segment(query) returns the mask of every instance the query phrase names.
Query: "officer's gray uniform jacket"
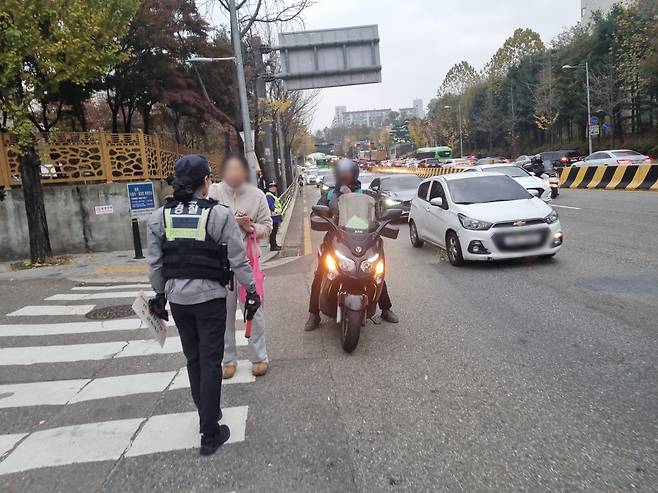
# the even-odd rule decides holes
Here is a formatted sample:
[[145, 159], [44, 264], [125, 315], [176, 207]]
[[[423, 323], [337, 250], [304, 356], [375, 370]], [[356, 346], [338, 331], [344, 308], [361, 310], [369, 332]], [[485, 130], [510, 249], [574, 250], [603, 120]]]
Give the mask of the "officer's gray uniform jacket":
[[[162, 272], [163, 262], [163, 256], [162, 245], [165, 238], [165, 231], [163, 207], [159, 207], [150, 217], [147, 228], [147, 241], [148, 245], [147, 262], [149, 266], [149, 278], [155, 293], [165, 293], [167, 299], [173, 303], [187, 305], [202, 303], [217, 298], [225, 298], [227, 294], [227, 287], [222, 286], [219, 282], [205, 279], [168, 279], [166, 283]], [[255, 285], [251, 268], [248, 261], [243, 241], [243, 234], [230, 210], [226, 207], [217, 204], [210, 213], [206, 225], [207, 234], [219, 244], [226, 243], [228, 251], [229, 263], [239, 283], [249, 291], [255, 290]], [[194, 198], [204, 198], [198, 194]]]

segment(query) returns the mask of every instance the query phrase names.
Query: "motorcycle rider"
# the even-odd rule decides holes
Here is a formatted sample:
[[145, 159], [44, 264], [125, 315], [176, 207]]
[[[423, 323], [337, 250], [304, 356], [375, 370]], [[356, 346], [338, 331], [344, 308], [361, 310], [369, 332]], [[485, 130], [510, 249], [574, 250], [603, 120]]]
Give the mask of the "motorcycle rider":
[[[349, 193], [363, 193], [359, 179], [359, 168], [356, 162], [350, 159], [341, 159], [336, 164], [334, 170], [336, 181], [335, 187], [331, 188], [320, 197], [317, 204], [331, 207], [334, 217], [338, 217], [338, 201], [341, 195]], [[325, 270], [324, 253], [331, 244], [333, 232], [327, 232], [323, 240], [318, 257], [318, 264], [311, 288], [309, 304], [309, 317], [305, 325], [305, 331], [314, 331], [321, 323], [319, 304], [319, 298], [322, 280]], [[378, 303], [381, 310], [381, 318], [391, 323], [399, 323], [397, 315], [391, 310], [392, 304], [387, 289], [386, 281], [384, 281], [380, 298]]]

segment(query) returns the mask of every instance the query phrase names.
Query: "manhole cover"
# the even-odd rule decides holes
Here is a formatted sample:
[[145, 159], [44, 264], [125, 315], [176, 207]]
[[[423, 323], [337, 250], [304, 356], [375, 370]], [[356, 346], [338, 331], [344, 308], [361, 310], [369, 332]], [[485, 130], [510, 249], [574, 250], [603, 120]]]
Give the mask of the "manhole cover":
[[133, 310], [131, 305], [117, 305], [95, 309], [86, 314], [86, 318], [96, 320], [107, 320], [131, 317], [135, 317], [135, 313]]

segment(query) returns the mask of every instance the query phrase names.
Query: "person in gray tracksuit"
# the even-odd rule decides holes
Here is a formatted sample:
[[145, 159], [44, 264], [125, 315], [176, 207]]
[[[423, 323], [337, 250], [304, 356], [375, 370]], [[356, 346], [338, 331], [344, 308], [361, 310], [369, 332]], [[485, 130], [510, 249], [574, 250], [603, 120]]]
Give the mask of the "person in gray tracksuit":
[[199, 413], [202, 455], [210, 455], [231, 436], [228, 427], [217, 422], [221, 419], [220, 399], [226, 318], [227, 286], [231, 285], [233, 273], [241, 285], [245, 287], [252, 317], [260, 305], [251, 268], [248, 261], [243, 241], [243, 234], [230, 209], [206, 198], [211, 181], [209, 164], [202, 155], [186, 155], [175, 163], [174, 197], [153, 213], [148, 222], [147, 230], [149, 277], [156, 296], [150, 303], [152, 314], [168, 320], [168, 315], [165, 307], [168, 300], [186, 358], [192, 396]]

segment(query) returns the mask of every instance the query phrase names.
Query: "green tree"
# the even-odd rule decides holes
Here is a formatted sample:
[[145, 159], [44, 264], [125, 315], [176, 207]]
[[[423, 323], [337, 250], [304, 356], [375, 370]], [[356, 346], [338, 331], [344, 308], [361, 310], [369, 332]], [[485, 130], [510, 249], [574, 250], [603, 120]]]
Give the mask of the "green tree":
[[106, 72], [127, 56], [121, 50], [120, 42], [137, 7], [137, 0], [3, 0], [0, 9], [0, 107], [12, 122], [11, 130], [17, 134], [22, 185], [29, 231], [31, 262], [40, 263], [52, 256], [40, 179], [40, 162], [35, 147], [33, 128], [39, 126], [40, 118], [48, 112], [48, 94], [59, 94], [64, 84], [84, 84]]
[[531, 29], [524, 29], [518, 28], [511, 37], [507, 38], [503, 45], [494, 55], [485, 68], [485, 74], [491, 77], [500, 78], [505, 76], [510, 67], [518, 65], [522, 59], [533, 54], [542, 53], [545, 51], [545, 46], [541, 39], [540, 35]]
[[466, 61], [461, 61], [449, 69], [438, 91], [438, 95], [441, 96], [449, 94], [458, 95], [462, 94], [470, 87], [477, 83], [480, 79], [479, 75], [473, 67]]

